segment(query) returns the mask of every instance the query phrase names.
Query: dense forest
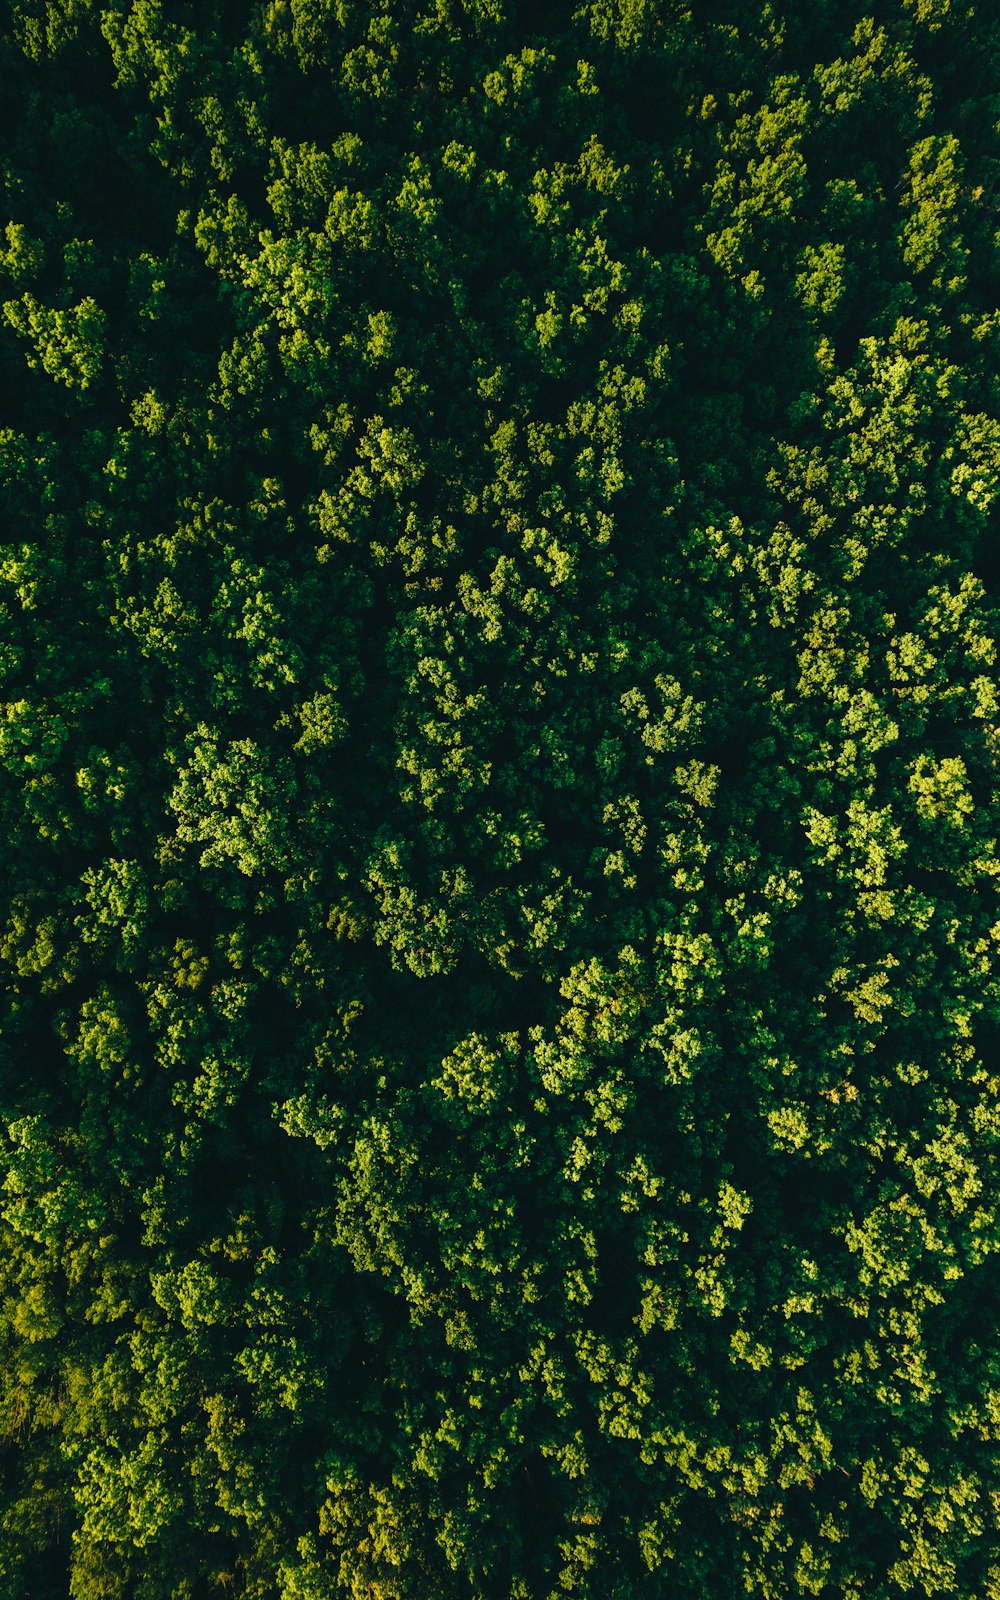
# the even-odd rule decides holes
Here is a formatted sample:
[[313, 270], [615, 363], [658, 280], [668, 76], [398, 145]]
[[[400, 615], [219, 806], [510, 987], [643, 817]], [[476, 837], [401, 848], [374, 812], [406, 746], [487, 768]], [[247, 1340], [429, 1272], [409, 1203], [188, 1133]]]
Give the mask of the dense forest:
[[6, 1600], [871, 1600], [1000, 1597], [1000, 664], [1000, 6], [989, 0], [370, 0], [6, 0], [0, 19], [0, 1590]]

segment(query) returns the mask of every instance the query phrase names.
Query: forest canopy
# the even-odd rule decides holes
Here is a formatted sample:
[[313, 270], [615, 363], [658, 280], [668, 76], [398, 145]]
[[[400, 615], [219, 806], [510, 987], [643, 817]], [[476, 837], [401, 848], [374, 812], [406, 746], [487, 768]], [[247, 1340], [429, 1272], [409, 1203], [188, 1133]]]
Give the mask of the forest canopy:
[[7, 0], [0, 35], [0, 1580], [5, 1600], [883, 1600], [1000, 1600], [1000, 908], [997, 903], [1000, 412], [1000, 11], [993, 0], [807, 0]]

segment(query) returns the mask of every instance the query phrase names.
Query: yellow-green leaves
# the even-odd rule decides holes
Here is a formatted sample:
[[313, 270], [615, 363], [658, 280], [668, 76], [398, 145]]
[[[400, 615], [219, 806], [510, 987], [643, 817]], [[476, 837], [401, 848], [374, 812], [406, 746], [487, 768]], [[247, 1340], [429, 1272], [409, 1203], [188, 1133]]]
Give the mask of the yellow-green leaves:
[[286, 789], [256, 743], [248, 738], [222, 743], [217, 733], [203, 723], [188, 739], [188, 760], [181, 766], [168, 803], [177, 820], [177, 839], [201, 847], [196, 858], [202, 867], [234, 866], [242, 875], [253, 876], [288, 865], [291, 834], [277, 798]]
[[87, 296], [74, 306], [64, 309], [45, 306], [32, 293], [27, 293], [18, 301], [5, 301], [0, 309], [4, 322], [27, 344], [26, 359], [29, 367], [41, 367], [46, 374], [68, 388], [87, 389], [97, 378], [101, 370], [107, 323], [106, 315], [92, 296]]

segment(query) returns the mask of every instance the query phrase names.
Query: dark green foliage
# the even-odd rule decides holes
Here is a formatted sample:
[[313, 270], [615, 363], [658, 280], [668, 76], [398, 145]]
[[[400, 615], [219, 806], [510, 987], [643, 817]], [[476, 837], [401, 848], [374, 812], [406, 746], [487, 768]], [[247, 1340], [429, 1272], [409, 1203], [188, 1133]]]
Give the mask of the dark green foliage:
[[1000, 491], [1000, 12], [986, 0], [888, 0], [873, 14], [829, 0], [802, 5], [533, 0], [12, 0], [0, 25], [0, 671], [2, 1237], [0, 1241], [0, 1591], [11, 1600], [732, 1600], [1000, 1598], [1000, 1149], [998, 502]]

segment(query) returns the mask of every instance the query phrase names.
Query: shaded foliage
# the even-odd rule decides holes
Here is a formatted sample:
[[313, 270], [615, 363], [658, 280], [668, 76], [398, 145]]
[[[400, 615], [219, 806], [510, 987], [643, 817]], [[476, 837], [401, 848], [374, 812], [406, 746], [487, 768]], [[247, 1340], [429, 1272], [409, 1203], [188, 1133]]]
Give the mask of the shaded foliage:
[[252, 1600], [609, 1600], [1000, 1595], [1000, 1437], [997, 894], [1000, 66], [995, 7], [920, 0], [857, 8], [582, 0], [574, 8], [503, 0], [14, 0], [3, 23], [0, 122], [0, 837], [3, 841], [0, 1282], [0, 1579], [9, 1600]]

